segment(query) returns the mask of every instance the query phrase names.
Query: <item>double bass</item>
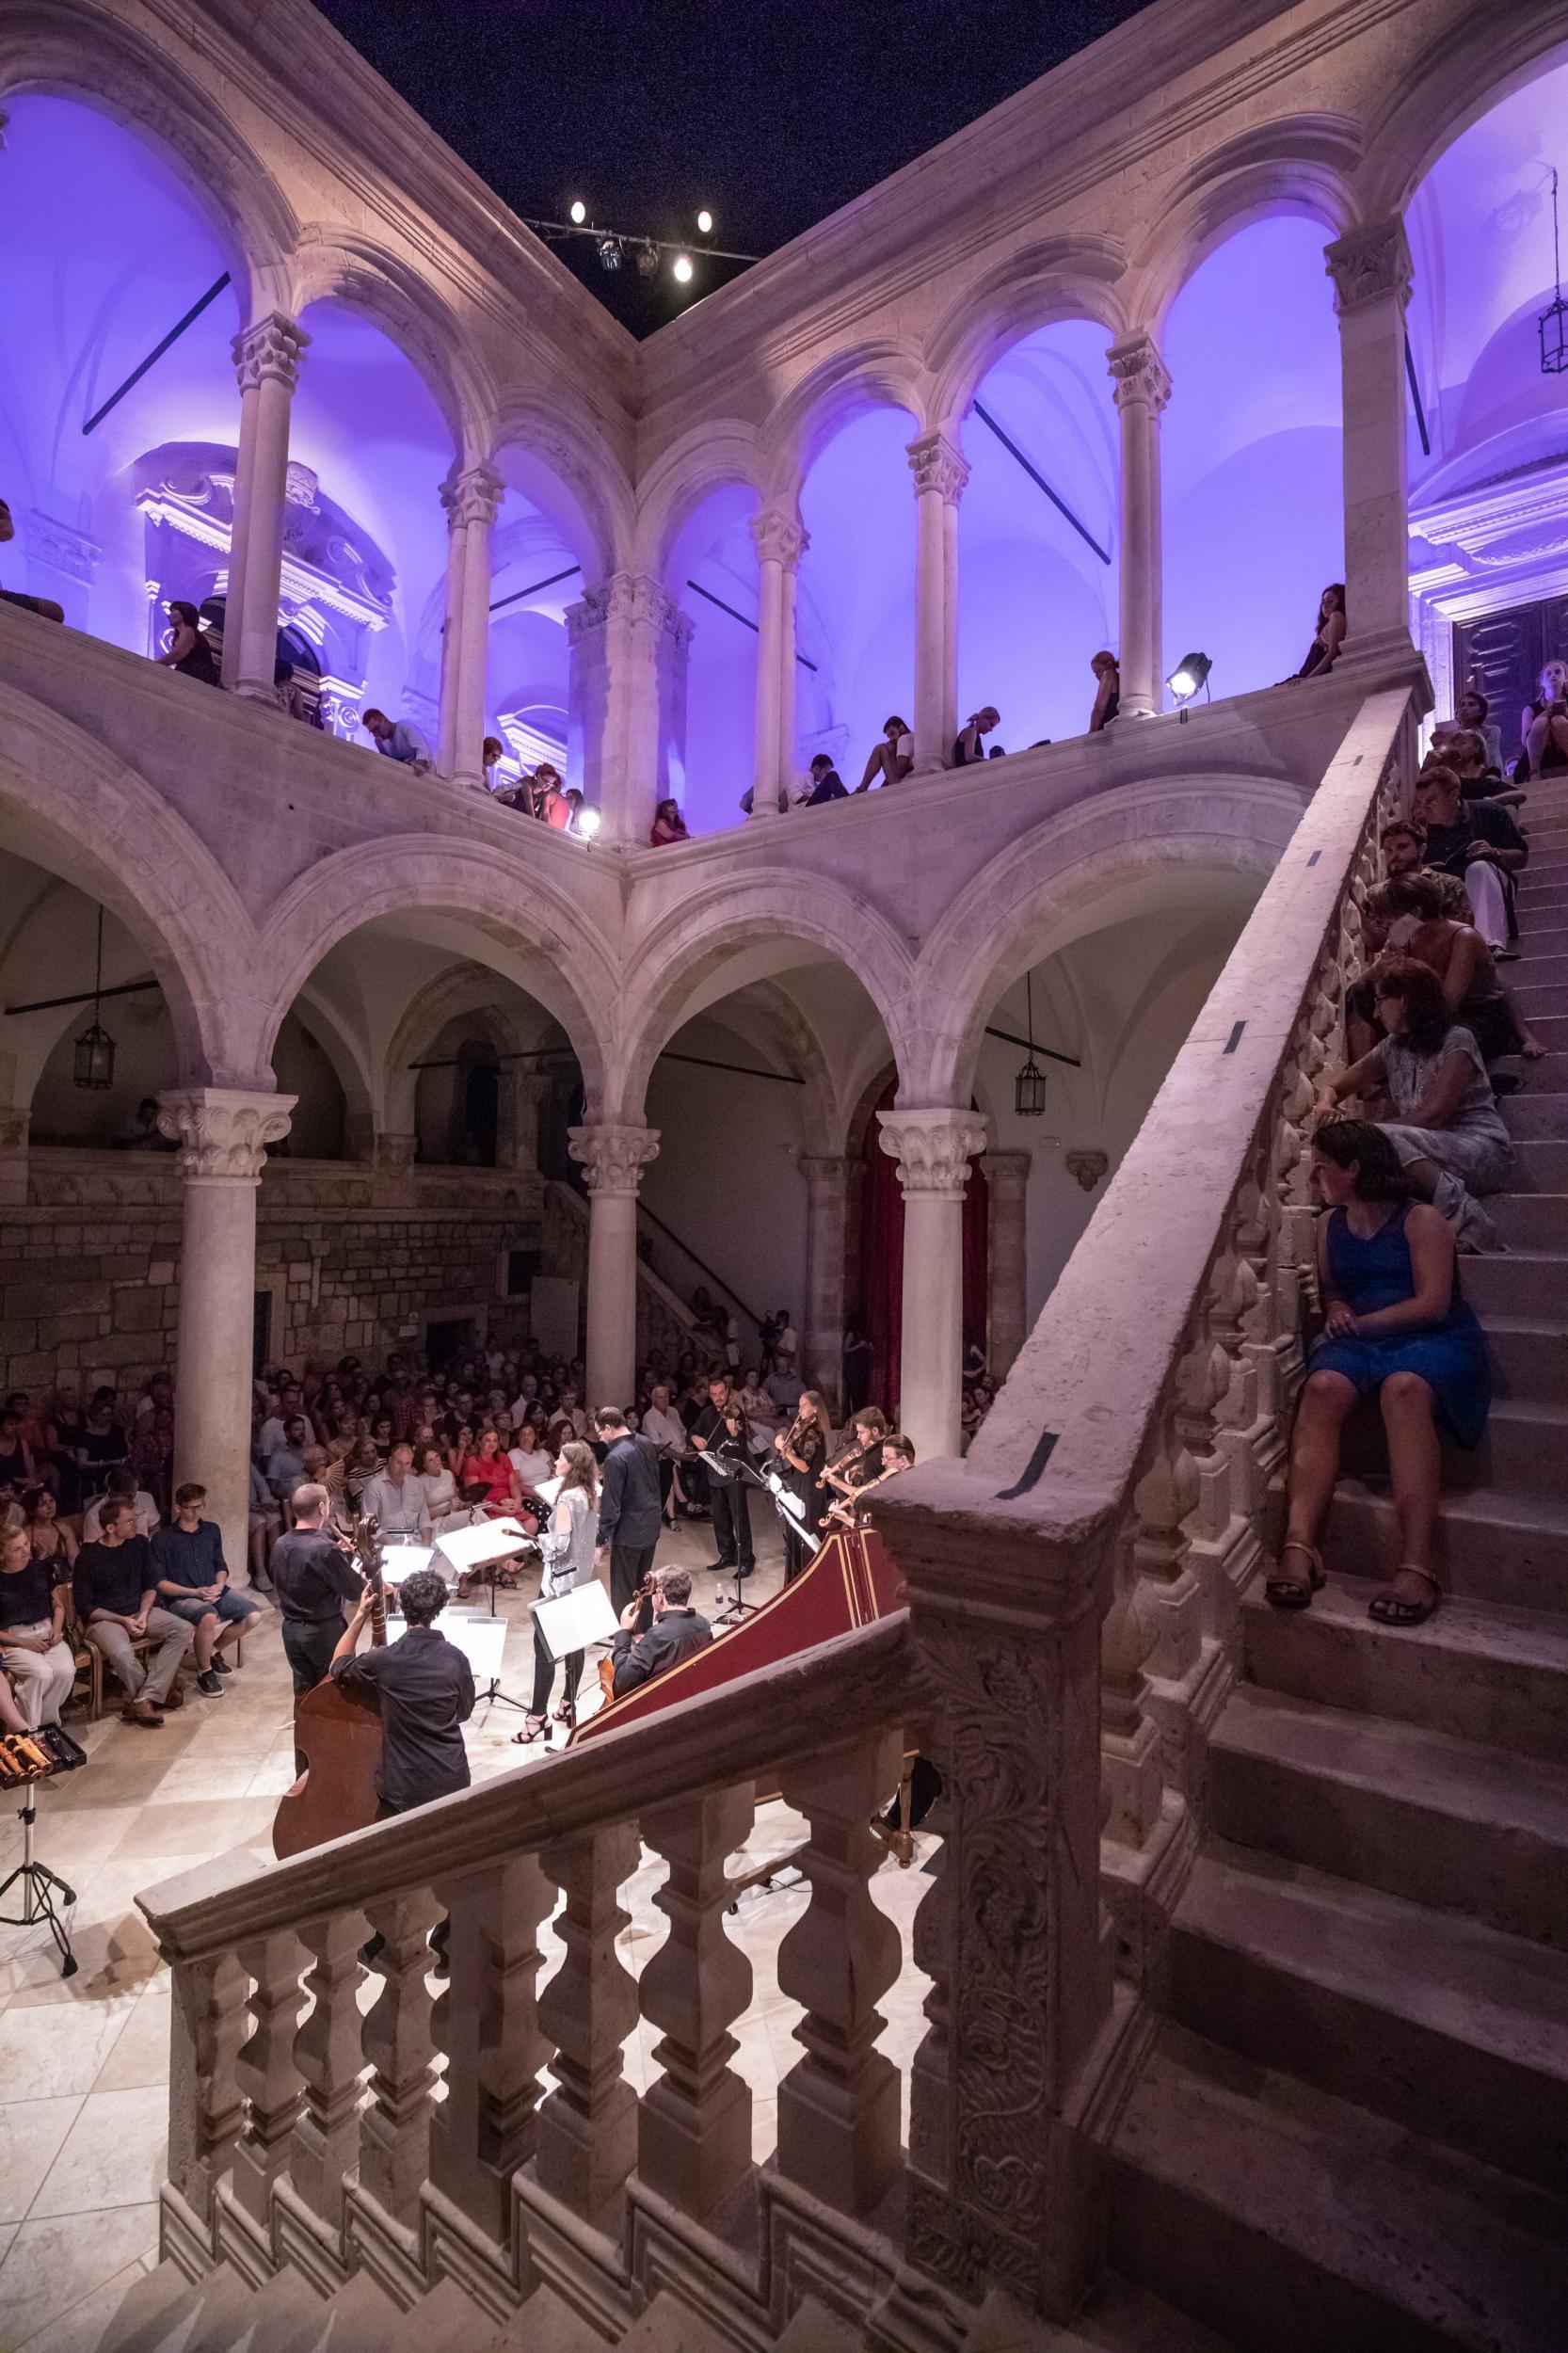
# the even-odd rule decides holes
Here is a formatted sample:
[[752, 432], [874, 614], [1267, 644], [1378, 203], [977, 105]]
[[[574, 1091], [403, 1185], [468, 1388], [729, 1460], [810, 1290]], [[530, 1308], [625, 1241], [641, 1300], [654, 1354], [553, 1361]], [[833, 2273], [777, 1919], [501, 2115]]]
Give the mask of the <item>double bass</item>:
[[[342, 1684], [329, 1674], [296, 1702], [295, 1746], [307, 1758], [306, 1769], [279, 1802], [273, 1828], [273, 1852], [281, 1861], [374, 1822], [380, 1803], [376, 1785], [382, 1758], [382, 1726], [378, 1695], [370, 1688]], [[386, 1644], [385, 1590], [376, 1518], [355, 1519], [351, 1542], [372, 1600], [370, 1622], [373, 1648]]]

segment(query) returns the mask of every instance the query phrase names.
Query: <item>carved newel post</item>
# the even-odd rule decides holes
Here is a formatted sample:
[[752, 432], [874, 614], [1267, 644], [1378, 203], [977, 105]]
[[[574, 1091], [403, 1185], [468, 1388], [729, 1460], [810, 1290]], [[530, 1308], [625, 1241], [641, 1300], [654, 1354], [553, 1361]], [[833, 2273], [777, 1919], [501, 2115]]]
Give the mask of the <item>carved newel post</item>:
[[184, 1186], [176, 1373], [176, 1481], [200, 1481], [208, 1490], [208, 1514], [218, 1522], [230, 1568], [239, 1573], [248, 1560], [257, 1192], [267, 1145], [287, 1134], [294, 1096], [203, 1087], [167, 1093], [159, 1096], [159, 1131], [178, 1142]]
[[904, 1203], [900, 1424], [915, 1444], [919, 1459], [959, 1452], [961, 1440], [963, 1206], [970, 1158], [984, 1147], [987, 1128], [982, 1114], [967, 1110], [936, 1108], [878, 1112], [881, 1149], [898, 1160]]
[[222, 683], [242, 694], [269, 701], [273, 695], [285, 509], [291, 407], [300, 359], [311, 339], [291, 317], [274, 312], [233, 338], [232, 349], [240, 392], [240, 417], [223, 639]]
[[629, 1405], [632, 1401], [635, 1365], [636, 1303], [636, 1204], [643, 1168], [658, 1155], [658, 1130], [625, 1124], [575, 1127], [568, 1132], [570, 1154], [585, 1170], [590, 1201], [585, 1360], [589, 1405]]
[[1139, 329], [1112, 348], [1109, 360], [1121, 424], [1120, 712], [1124, 718], [1156, 715], [1162, 708], [1162, 542], [1160, 419], [1172, 392], [1171, 379], [1151, 336]]
[[957, 731], [958, 563], [958, 504], [971, 470], [955, 445], [941, 432], [922, 436], [907, 447], [917, 499], [916, 672], [914, 732], [916, 774], [945, 767]]
[[1335, 283], [1341, 348], [1347, 646], [1362, 651], [1368, 639], [1409, 635], [1409, 561], [1406, 467], [1405, 312], [1412, 283], [1412, 261], [1402, 221], [1395, 216], [1351, 230], [1327, 248], [1327, 270]]
[[798, 564], [809, 542], [808, 536], [795, 515], [772, 508], [754, 517], [751, 526], [759, 564], [759, 635], [756, 697], [756, 742], [752, 817], [760, 821], [776, 815], [779, 786], [789, 789], [793, 779], [795, 741], [796, 604]]

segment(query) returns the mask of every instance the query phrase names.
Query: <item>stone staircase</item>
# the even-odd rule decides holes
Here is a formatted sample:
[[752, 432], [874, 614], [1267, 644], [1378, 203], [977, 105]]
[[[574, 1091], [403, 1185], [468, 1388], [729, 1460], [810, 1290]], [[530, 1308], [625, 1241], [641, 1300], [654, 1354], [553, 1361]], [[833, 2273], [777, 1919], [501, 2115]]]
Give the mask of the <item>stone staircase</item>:
[[1494, 1205], [1507, 1254], [1464, 1261], [1463, 1281], [1490, 1335], [1497, 1396], [1483, 1446], [1446, 1464], [1443, 1608], [1419, 1630], [1384, 1630], [1366, 1606], [1396, 1555], [1386, 1480], [1347, 1476], [1335, 1503], [1324, 1549], [1331, 1581], [1305, 1614], [1273, 1612], [1256, 1587], [1244, 1608], [1243, 1677], [1214, 1730], [1208, 1757], [1207, 1840], [1173, 1922], [1168, 2016], [1117, 2135], [1112, 2253], [1120, 2269], [1254, 2353], [1558, 2353], [1568, 2341], [1568, 792], [1535, 787], [1529, 804], [1531, 863], [1520, 887], [1521, 961], [1507, 968], [1547, 1053], [1504, 1110], [1519, 1145], [1518, 1191]]

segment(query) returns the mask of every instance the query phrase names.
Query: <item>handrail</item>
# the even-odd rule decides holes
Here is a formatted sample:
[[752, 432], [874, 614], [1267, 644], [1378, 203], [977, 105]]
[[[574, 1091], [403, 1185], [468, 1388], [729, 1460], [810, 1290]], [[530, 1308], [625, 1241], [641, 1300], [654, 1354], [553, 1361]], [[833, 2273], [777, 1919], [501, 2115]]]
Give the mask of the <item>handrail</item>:
[[639, 1216], [644, 1217], [678, 1247], [709, 1279], [717, 1284], [733, 1305], [739, 1307], [744, 1315], [760, 1329], [764, 1319], [752, 1309], [728, 1283], [659, 1216], [639, 1200], [637, 1207]]
[[169, 1960], [200, 1960], [373, 1900], [379, 1901], [565, 1840], [632, 1820], [646, 1811], [758, 1776], [760, 1771], [812, 1756], [843, 1738], [848, 1725], [858, 1735], [912, 1721], [926, 1705], [905, 1612], [901, 1610], [780, 1664], [762, 1669], [538, 1765], [519, 1767], [456, 1795], [280, 1863], [257, 1865], [250, 1853], [237, 1849], [137, 1895], [138, 1905]]
[[[661, 1301], [687, 1330], [695, 1330], [696, 1319], [690, 1306], [652, 1266], [639, 1257], [636, 1266], [636, 1278], [655, 1291]], [[590, 1214], [586, 1198], [571, 1184], [561, 1178], [546, 1179], [547, 1193], [553, 1193], [558, 1198], [582, 1224], [586, 1225]]]

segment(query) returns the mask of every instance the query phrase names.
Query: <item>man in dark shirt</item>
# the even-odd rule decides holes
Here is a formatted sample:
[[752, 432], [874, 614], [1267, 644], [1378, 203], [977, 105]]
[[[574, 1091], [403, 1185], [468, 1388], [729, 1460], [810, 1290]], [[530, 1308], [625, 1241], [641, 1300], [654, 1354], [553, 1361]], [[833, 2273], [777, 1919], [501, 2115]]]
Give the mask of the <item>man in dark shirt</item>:
[[[180, 1666], [194, 1641], [195, 1628], [157, 1604], [156, 1577], [148, 1540], [136, 1535], [131, 1503], [116, 1497], [102, 1508], [100, 1539], [80, 1546], [72, 1573], [74, 1609], [88, 1643], [109, 1661], [127, 1694], [124, 1719], [147, 1727], [162, 1727], [164, 1710], [180, 1706], [183, 1699], [177, 1681]], [[147, 1633], [160, 1639], [150, 1666], [137, 1657], [133, 1642]]]
[[658, 1449], [652, 1442], [632, 1433], [622, 1410], [604, 1406], [595, 1414], [595, 1432], [607, 1448], [601, 1466], [597, 1544], [600, 1559], [608, 1550], [611, 1597], [617, 1615], [623, 1612], [651, 1568], [662, 1523], [662, 1503]]
[[673, 1567], [655, 1572], [652, 1588], [653, 1621], [646, 1633], [634, 1637], [631, 1627], [638, 1607], [634, 1600], [622, 1613], [621, 1628], [613, 1639], [614, 1695], [618, 1699], [711, 1644], [713, 1638], [710, 1623], [690, 1607], [691, 1577], [686, 1570]]
[[1414, 811], [1426, 828], [1426, 863], [1431, 870], [1462, 877], [1474, 913], [1475, 925], [1496, 955], [1507, 952], [1513, 875], [1528, 863], [1528, 847], [1511, 813], [1493, 799], [1464, 800], [1459, 777], [1448, 768], [1429, 768], [1417, 780]]
[[221, 1652], [240, 1638], [259, 1606], [250, 1595], [232, 1591], [218, 1525], [200, 1516], [207, 1491], [198, 1482], [184, 1482], [174, 1492], [175, 1523], [156, 1530], [151, 1541], [151, 1554], [160, 1605], [194, 1627], [198, 1688], [210, 1695], [222, 1691], [222, 1678], [233, 1672]]
[[[386, 1819], [470, 1785], [472, 1777], [460, 1726], [472, 1715], [476, 1696], [471, 1669], [464, 1654], [435, 1630], [433, 1622], [449, 1598], [445, 1580], [434, 1571], [421, 1570], [406, 1578], [399, 1593], [407, 1629], [401, 1639], [356, 1656], [356, 1646], [372, 1607], [371, 1593], [363, 1593], [333, 1656], [330, 1671], [334, 1681], [374, 1689], [379, 1698], [383, 1740], [377, 1819]], [[446, 1975], [449, 1921], [442, 1919], [429, 1935], [438, 1975]], [[360, 1948], [360, 1959], [369, 1966], [378, 1958], [385, 1941], [378, 1933]]]
[[277, 1541], [269, 1568], [283, 1619], [281, 1641], [293, 1672], [296, 1695], [310, 1690], [326, 1676], [345, 1628], [344, 1605], [359, 1601], [361, 1583], [350, 1561], [323, 1526], [330, 1505], [327, 1489], [317, 1483], [298, 1487], [294, 1499], [295, 1528]]
[[838, 798], [848, 797], [847, 791], [827, 755], [819, 753], [811, 760], [809, 771], [811, 790], [805, 797], [804, 807], [817, 806]]
[[[709, 1474], [709, 1492], [718, 1559], [712, 1565], [718, 1571], [735, 1569], [740, 1577], [751, 1573], [755, 1562], [747, 1492], [739, 1478]], [[749, 1434], [745, 1415], [732, 1397], [728, 1378], [716, 1374], [708, 1384], [708, 1404], [700, 1411], [691, 1428], [691, 1444], [698, 1453], [720, 1452], [732, 1461], [748, 1459]]]

